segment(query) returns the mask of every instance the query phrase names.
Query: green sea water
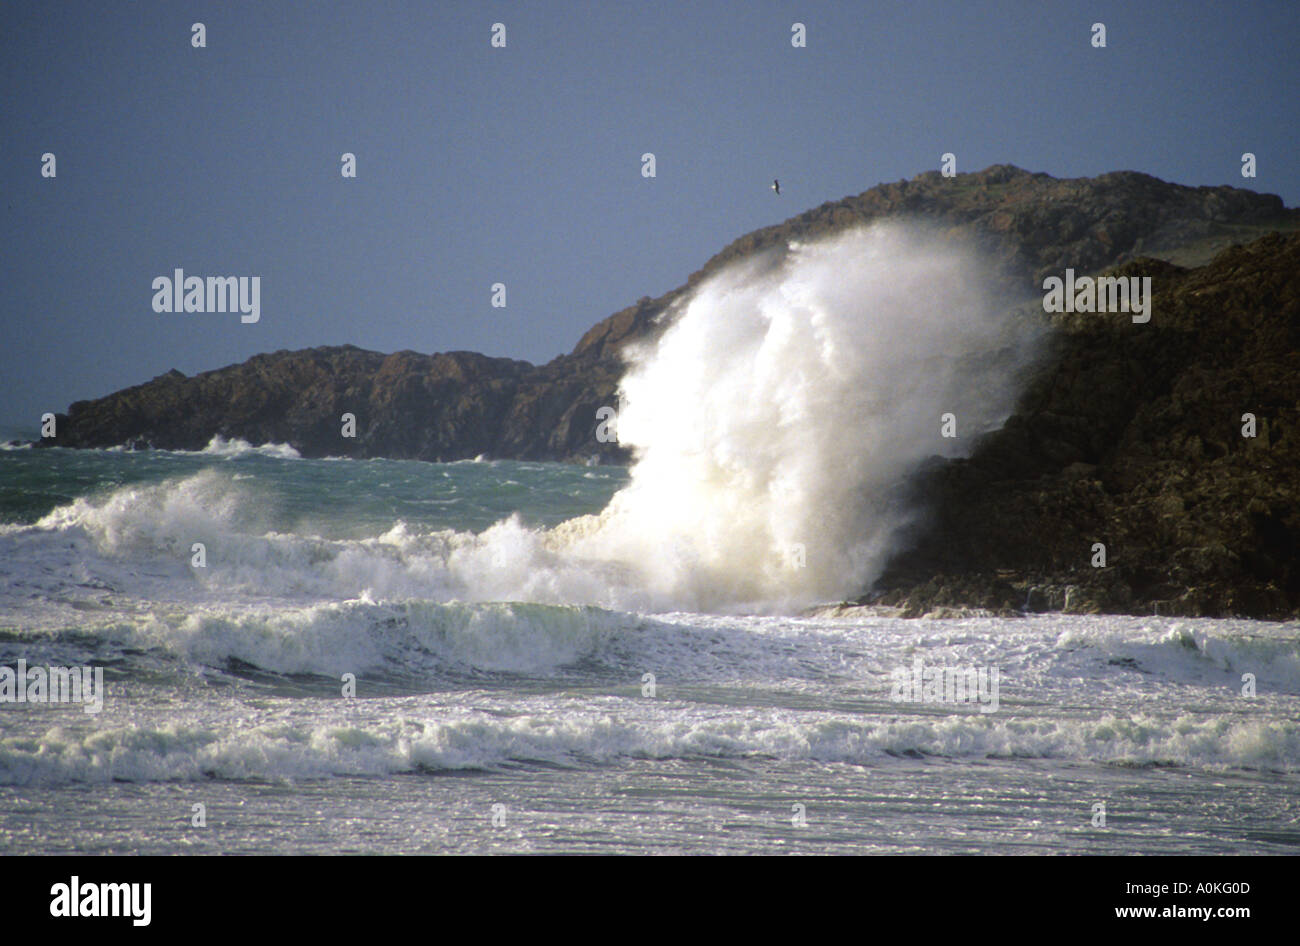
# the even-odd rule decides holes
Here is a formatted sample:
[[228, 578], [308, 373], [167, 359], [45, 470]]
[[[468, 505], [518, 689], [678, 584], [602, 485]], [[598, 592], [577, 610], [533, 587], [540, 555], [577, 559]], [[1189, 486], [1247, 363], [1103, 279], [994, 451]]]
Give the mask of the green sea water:
[[[864, 613], [830, 617], [813, 610], [695, 610], [639, 597], [655, 560], [605, 562], [573, 542], [629, 481], [625, 469], [536, 463], [303, 460], [282, 447], [216, 443], [201, 453], [0, 449], [0, 667], [93, 667], [103, 672], [103, 704], [0, 702], [0, 854], [69, 853], [1211, 853], [1291, 854], [1300, 849], [1300, 626], [1265, 622], [1066, 615], [924, 621]], [[990, 704], [899, 701], [893, 683], [920, 660], [927, 666], [999, 671], [999, 701]], [[1252, 674], [1258, 693], [1242, 697], [1242, 673]], [[207, 826], [192, 826], [193, 805], [205, 805]]]

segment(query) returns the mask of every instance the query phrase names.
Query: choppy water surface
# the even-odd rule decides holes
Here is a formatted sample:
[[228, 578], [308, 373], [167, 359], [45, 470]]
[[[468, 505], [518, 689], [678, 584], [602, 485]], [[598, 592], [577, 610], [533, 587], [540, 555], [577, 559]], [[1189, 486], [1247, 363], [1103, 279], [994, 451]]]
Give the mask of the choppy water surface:
[[[283, 448], [217, 443], [201, 454], [5, 449], [0, 461], [0, 666], [102, 666], [107, 694], [99, 714], [78, 705], [0, 703], [0, 853], [51, 852], [1042, 852], [1295, 853], [1300, 835], [1300, 626], [1257, 622], [1065, 615], [911, 622], [866, 614], [819, 617], [801, 606], [737, 601], [710, 611], [680, 606], [652, 576], [656, 562], [612, 559], [585, 542], [627, 477], [623, 469], [505, 462], [445, 464], [303, 460]], [[897, 672], [910, 673], [921, 668], [998, 672], [998, 704], [897, 701]], [[343, 675], [356, 675], [356, 699], [342, 698]], [[205, 805], [207, 828], [191, 827], [194, 804]], [[205, 547], [205, 567], [193, 567], [195, 542]], [[1243, 696], [1243, 674], [1253, 675], [1255, 696]]]

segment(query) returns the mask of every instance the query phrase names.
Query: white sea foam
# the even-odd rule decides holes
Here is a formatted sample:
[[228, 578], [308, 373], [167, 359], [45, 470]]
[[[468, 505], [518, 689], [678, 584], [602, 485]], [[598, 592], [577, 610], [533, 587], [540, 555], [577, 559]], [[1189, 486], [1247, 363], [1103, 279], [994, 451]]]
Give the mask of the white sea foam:
[[35, 524], [34, 529], [55, 532], [80, 531], [92, 540], [101, 553], [121, 557], [187, 550], [193, 542], [215, 543], [249, 535], [263, 520], [264, 500], [235, 486], [232, 476], [206, 469], [194, 475], [157, 484], [126, 486], [103, 496], [79, 498], [50, 512]]
[[465, 669], [526, 674], [546, 674], [590, 656], [617, 632], [638, 626], [637, 617], [592, 608], [510, 603], [467, 604], [414, 601], [380, 604], [366, 598], [303, 608], [202, 608], [171, 620], [154, 618], [144, 623], [136, 640], [155, 645], [196, 663], [221, 667], [232, 659], [275, 673], [338, 676], [346, 672], [413, 675]]
[[1101, 716], [1090, 720], [1037, 719], [1021, 720], [964, 715], [896, 719], [752, 708], [744, 715], [697, 707], [664, 712], [632, 701], [608, 698], [535, 712], [496, 713], [461, 707], [443, 707], [434, 715], [421, 714], [417, 701], [404, 699], [402, 711], [379, 718], [339, 712], [330, 720], [281, 717], [233, 726], [209, 719], [135, 724], [93, 730], [53, 727], [33, 737], [0, 739], [0, 784], [227, 779], [287, 779], [496, 768], [538, 763], [553, 766], [607, 765], [635, 759], [760, 759], [877, 765], [899, 756], [948, 759], [1042, 759], [1124, 765], [1178, 765], [1215, 769], [1300, 770], [1300, 726], [1293, 722], [1180, 715]]
[[286, 444], [268, 443], [256, 446], [241, 438], [226, 439], [220, 435], [215, 435], [201, 451], [197, 451], [198, 454], [230, 458], [245, 456], [252, 454], [283, 459], [301, 459], [300, 453], [294, 448]]
[[[205, 447], [199, 450], [162, 450], [158, 452], [175, 454], [185, 456], [204, 456], [231, 459], [255, 455], [283, 459], [301, 459], [299, 452], [289, 444], [267, 443], [260, 445], [253, 445], [248, 441], [238, 437], [227, 439], [219, 434], [213, 436]], [[107, 453], [125, 453], [138, 452], [134, 445], [126, 444], [103, 448]]]

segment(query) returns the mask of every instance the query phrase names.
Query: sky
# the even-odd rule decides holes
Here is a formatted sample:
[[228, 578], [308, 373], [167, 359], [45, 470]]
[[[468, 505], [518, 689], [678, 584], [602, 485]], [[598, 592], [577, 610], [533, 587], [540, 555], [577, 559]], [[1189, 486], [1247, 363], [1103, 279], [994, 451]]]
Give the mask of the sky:
[[[591, 324], [643, 297], [671, 291], [734, 238], [821, 204], [932, 169], [951, 151], [961, 172], [1004, 162], [1066, 178], [1133, 169], [1186, 185], [1237, 185], [1300, 203], [1300, 2], [1273, 2], [761, 2], [282, 2], [4, 2], [0, 7], [0, 423], [34, 430], [42, 413], [144, 381], [175, 367], [188, 375], [241, 361], [259, 352], [348, 343], [383, 352], [470, 350], [542, 363], [570, 349]], [[154, 312], [153, 280], [180, 268], [189, 276], [260, 276], [260, 320], [246, 325], [237, 313]], [[1242, 179], [1241, 154], [1256, 154], [1257, 178]], [[343, 153], [356, 155], [356, 178], [341, 175]], [[1106, 25], [1106, 48], [1094, 48], [1092, 23]], [[205, 24], [206, 48], [193, 47], [192, 24]], [[56, 177], [42, 177], [43, 154], [54, 153]], [[793, 23], [805, 25], [806, 47], [793, 46]], [[655, 177], [642, 176], [644, 153], [655, 154]], [[492, 46], [495, 23], [505, 24], [505, 47]], [[505, 307], [492, 306], [496, 283], [505, 284]]]

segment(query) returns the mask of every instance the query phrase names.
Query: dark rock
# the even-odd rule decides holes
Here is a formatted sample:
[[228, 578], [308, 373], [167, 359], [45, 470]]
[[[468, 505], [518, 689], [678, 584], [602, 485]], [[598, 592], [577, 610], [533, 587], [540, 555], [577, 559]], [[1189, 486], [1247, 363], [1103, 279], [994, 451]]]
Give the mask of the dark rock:
[[[1007, 573], [1030, 586], [1020, 608], [1219, 617], [1233, 615], [1280, 619], [1300, 617], [1300, 343], [1300, 235], [1275, 234], [1225, 252], [1207, 266], [1185, 271], [1154, 260], [1137, 260], [1115, 270], [1126, 275], [1153, 274], [1152, 322], [1137, 326], [1125, 315], [1082, 315], [1063, 320], [1052, 360], [1023, 397], [1014, 416], [967, 460], [949, 462], [918, 480], [930, 513], [926, 532], [892, 561], [877, 585], [876, 596], [916, 614], [956, 603], [985, 607], [1001, 597]], [[1093, 542], [1106, 545], [1107, 567], [1091, 566]], [[1257, 415], [1256, 438], [1242, 436], [1242, 414]], [[1069, 603], [1038, 583], [1075, 587]]]

